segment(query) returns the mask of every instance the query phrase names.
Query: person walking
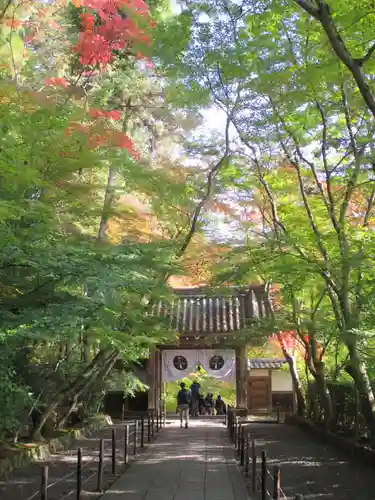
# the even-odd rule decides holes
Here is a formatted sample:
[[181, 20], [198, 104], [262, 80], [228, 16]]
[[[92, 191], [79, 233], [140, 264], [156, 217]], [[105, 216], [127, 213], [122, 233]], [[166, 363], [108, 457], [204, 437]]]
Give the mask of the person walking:
[[180, 385], [180, 389], [177, 395], [177, 404], [179, 409], [180, 419], [180, 427], [183, 428], [183, 422], [185, 419], [185, 428], [188, 428], [189, 420], [189, 407], [191, 398], [190, 391], [186, 387], [185, 383], [181, 382]]
[[214, 411], [214, 405], [213, 394], [209, 392], [205, 398], [205, 403], [206, 411], [208, 414], [209, 415], [213, 415]]
[[216, 414], [219, 415], [224, 415], [226, 411], [225, 403], [221, 396], [219, 395], [218, 394], [216, 401], [216, 406], [215, 404], [216, 410]]
[[198, 415], [199, 404], [200, 396], [200, 387], [201, 387], [197, 380], [196, 381], [195, 379], [190, 388], [191, 395], [192, 409], [192, 416], [197, 417]]

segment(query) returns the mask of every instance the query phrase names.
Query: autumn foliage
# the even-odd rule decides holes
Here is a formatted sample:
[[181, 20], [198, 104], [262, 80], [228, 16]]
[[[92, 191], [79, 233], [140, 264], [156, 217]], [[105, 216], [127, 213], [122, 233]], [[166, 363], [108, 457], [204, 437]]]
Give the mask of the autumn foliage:
[[75, 0], [74, 5], [85, 10], [80, 14], [82, 30], [78, 44], [74, 46], [74, 50], [79, 54], [81, 64], [85, 66], [99, 66], [104, 68], [114, 59], [114, 50], [121, 51], [133, 47], [135, 43], [150, 44], [150, 38], [146, 31], [140, 27], [141, 19], [149, 19], [150, 13], [147, 4], [142, 0]]
[[294, 352], [296, 349], [298, 344], [297, 335], [296, 331], [284, 331], [273, 334], [270, 338], [271, 343], [277, 343], [283, 351], [290, 352]]
[[[136, 44], [150, 44], [150, 38], [145, 29], [151, 27], [149, 8], [143, 0], [74, 0], [74, 6], [82, 10], [80, 15], [81, 23], [81, 31], [78, 43], [72, 49], [79, 54], [80, 62], [83, 66], [98, 67], [102, 70], [106, 69], [107, 65], [113, 61], [116, 55], [116, 51], [122, 52], [133, 49]], [[126, 134], [116, 130], [106, 130], [102, 133], [92, 131], [91, 127], [86, 127], [89, 134], [89, 144], [90, 148], [103, 147], [117, 147], [127, 149], [132, 156], [138, 159], [139, 155], [136, 151], [132, 139]], [[110, 119], [116, 121], [121, 120], [121, 111], [117, 110], [106, 111], [101, 109], [92, 108], [89, 112], [91, 119]], [[146, 28], [141, 28], [142, 20]]]
[[[71, 2], [63, 1], [57, 3], [64, 8], [73, 8], [78, 16], [78, 41], [69, 39], [65, 42], [70, 48], [72, 59], [78, 57], [81, 68], [70, 76], [52, 75], [44, 81], [44, 88], [35, 93], [46, 95], [47, 101], [71, 98], [79, 88], [81, 79], [86, 78], [86, 83], [106, 71], [109, 65], [114, 63], [117, 57], [123, 57], [148, 59], [141, 49], [151, 44], [151, 31], [155, 24], [151, 17], [148, 5], [142, 0], [72, 0]], [[73, 133], [88, 134], [88, 148], [113, 147], [125, 149], [137, 160], [139, 155], [130, 136], [114, 127], [113, 122], [122, 121], [123, 110], [113, 109], [106, 110], [90, 106], [90, 102], [85, 101], [85, 106], [88, 116], [84, 121], [70, 124], [66, 132], [68, 136]], [[34, 18], [18, 20], [11, 10], [4, 15], [3, 23], [15, 32], [20, 31], [26, 47], [38, 50], [39, 36], [42, 26], [46, 25], [53, 30], [64, 30], [52, 17], [48, 19], [48, 9], [53, 7], [46, 6], [38, 10], [37, 15], [39, 22]], [[40, 101], [39, 95], [35, 100]]]

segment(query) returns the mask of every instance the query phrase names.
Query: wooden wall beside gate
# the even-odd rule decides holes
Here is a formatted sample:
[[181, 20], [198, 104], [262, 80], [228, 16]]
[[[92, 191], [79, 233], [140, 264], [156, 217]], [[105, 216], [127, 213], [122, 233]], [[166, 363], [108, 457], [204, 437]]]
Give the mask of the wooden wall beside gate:
[[251, 411], [267, 411], [270, 409], [271, 393], [271, 378], [268, 376], [250, 376], [248, 380], [248, 389], [247, 394], [248, 398], [248, 409]]

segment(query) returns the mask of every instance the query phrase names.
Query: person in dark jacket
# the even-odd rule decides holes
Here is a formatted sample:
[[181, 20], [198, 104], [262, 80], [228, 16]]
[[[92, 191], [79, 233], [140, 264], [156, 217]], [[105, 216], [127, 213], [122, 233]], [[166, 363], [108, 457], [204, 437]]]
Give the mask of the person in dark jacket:
[[186, 387], [183, 381], [180, 385], [180, 389], [177, 395], [177, 404], [179, 409], [180, 419], [180, 427], [183, 428], [183, 422], [185, 419], [185, 428], [188, 428], [189, 420], [189, 409], [191, 397], [190, 392]]
[[209, 392], [205, 398], [205, 403], [206, 411], [208, 415], [213, 415], [214, 407], [214, 405], [213, 394], [210, 393]]
[[198, 410], [200, 415], [205, 415], [205, 399], [203, 395], [200, 395], [199, 398], [198, 406]]
[[225, 403], [221, 396], [219, 395], [218, 394], [216, 401], [216, 406], [215, 404], [216, 410], [216, 414], [219, 415], [224, 415], [226, 412], [226, 408]]
[[192, 416], [197, 417], [198, 415], [199, 404], [200, 394], [200, 384], [195, 380], [190, 387], [191, 397]]

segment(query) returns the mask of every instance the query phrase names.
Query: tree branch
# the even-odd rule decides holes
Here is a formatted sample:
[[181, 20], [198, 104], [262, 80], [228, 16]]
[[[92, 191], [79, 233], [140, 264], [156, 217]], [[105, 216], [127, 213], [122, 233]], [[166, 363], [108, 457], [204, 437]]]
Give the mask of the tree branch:
[[374, 42], [369, 49], [363, 58], [355, 59], [355, 60], [359, 66], [363, 66], [371, 57], [375, 50], [375, 42]]
[[243, 143], [254, 154], [251, 158], [256, 168], [259, 180], [265, 190], [270, 207], [271, 211], [273, 225], [276, 235], [280, 228], [286, 234], [286, 229], [282, 221], [279, 219], [275, 200], [269, 185], [266, 180], [263, 174], [260, 163], [257, 157], [256, 152], [254, 148], [244, 137], [238, 126], [236, 120], [231, 120], [238, 134], [240, 139]]
[[[338, 59], [348, 68], [356, 82], [359, 90], [368, 108], [375, 118], [375, 98], [370, 86], [362, 69], [363, 62], [359, 61], [352, 56], [341, 36], [333, 20], [329, 5], [323, 0], [316, 0], [318, 7], [316, 8], [307, 0], [294, 0], [300, 7], [319, 21], [327, 36], [331, 46]], [[375, 49], [371, 47], [367, 54], [371, 57], [372, 53]]]
[[279, 228], [289, 243], [294, 249], [302, 260], [303, 260], [317, 267], [319, 273], [328, 286], [330, 286], [335, 293], [338, 294], [338, 289], [331, 276], [329, 275], [326, 262], [324, 268], [319, 261], [308, 257], [298, 245], [290, 239], [288, 231], [283, 222], [279, 219], [275, 200], [270, 187], [265, 179], [255, 150], [240, 130], [236, 120], [232, 119], [232, 122], [238, 134], [241, 141], [249, 150], [253, 152], [253, 157], [250, 157], [256, 166], [259, 179], [266, 192], [266, 195], [271, 208], [272, 221], [276, 235], [280, 233]]
[[333, 226], [337, 233], [341, 232], [337, 220], [335, 210], [335, 203], [334, 198], [332, 193], [331, 178], [331, 173], [329, 169], [327, 157], [327, 144], [328, 128], [327, 119], [325, 114], [324, 109], [321, 104], [317, 101], [317, 106], [320, 113], [323, 127], [322, 136], [322, 149], [323, 165], [325, 173], [327, 188], [328, 204], [324, 196], [324, 200], [328, 210]]
[[346, 92], [344, 84], [343, 84], [341, 88], [342, 103], [343, 103], [345, 118], [346, 126], [349, 134], [350, 144], [354, 157], [355, 159], [357, 155], [357, 149], [355, 137], [352, 126], [351, 122], [351, 118], [349, 108]]
[[[284, 128], [291, 138], [295, 146], [297, 155], [302, 161], [308, 165], [312, 173], [317, 186], [333, 226], [336, 232], [339, 233], [340, 229], [337, 220], [334, 208], [334, 200], [331, 189], [330, 177], [330, 173], [328, 165], [327, 152], [328, 126], [323, 107], [317, 101], [316, 103], [321, 115], [323, 128], [322, 137], [322, 148], [323, 163], [326, 176], [328, 200], [321, 182], [319, 179], [314, 163], [310, 161], [303, 155], [302, 150], [294, 133], [286, 124], [284, 119], [278, 111], [271, 98], [269, 98], [274, 111], [281, 122]], [[290, 157], [286, 147], [281, 140], [280, 141], [286, 154], [293, 164], [293, 160]]]
[[327, 265], [329, 261], [329, 256], [324, 244], [322, 236], [318, 228], [313, 215], [306, 193], [303, 179], [300, 167], [298, 163], [293, 160], [292, 159], [292, 163], [296, 170], [297, 174], [300, 191], [305, 209], [309, 221], [317, 242], [319, 248], [324, 260]]
[[[359, 265], [357, 271], [357, 278], [355, 286], [355, 314], [358, 316], [363, 307], [365, 302], [363, 295], [363, 270], [364, 246], [362, 242], [358, 255]], [[367, 201], [366, 211], [364, 216], [363, 227], [367, 228], [369, 224], [372, 209], [374, 204], [375, 198], [375, 187], [374, 187]]]
[[[300, 166], [298, 162], [292, 158], [285, 143], [282, 138], [278, 128], [279, 136], [279, 140], [283, 150], [286, 156], [295, 169], [297, 174], [300, 192], [304, 206], [308, 219], [316, 240], [318, 247], [327, 267], [329, 260], [328, 253], [323, 242], [322, 236], [315, 222], [313, 214], [307, 197], [304, 183]], [[293, 140], [293, 134], [288, 128], [282, 116], [277, 111], [271, 98], [270, 97], [270, 101], [274, 111], [284, 127], [287, 132]], [[298, 154], [299, 146], [295, 142], [297, 149]], [[312, 162], [308, 162], [309, 165]]]
[[364, 218], [364, 223], [363, 225], [364, 227], [368, 227], [372, 209], [374, 205], [375, 199], [375, 187], [374, 187], [371, 193], [369, 198], [368, 198], [366, 210]]
[[228, 153], [226, 152], [208, 173], [206, 189], [205, 193], [197, 205], [191, 218], [190, 225], [187, 235], [186, 235], [182, 244], [176, 255], [180, 257], [183, 255], [190, 243], [197, 230], [198, 222], [201, 214], [208, 201], [210, 200], [213, 194], [215, 185], [214, 181], [218, 172], [221, 168], [227, 161], [229, 150]]
[[[100, 241], [104, 241], [108, 238], [108, 234], [110, 213], [113, 207], [113, 202], [115, 197], [116, 189], [117, 167], [111, 164], [108, 170], [108, 175], [104, 198], [97, 239]], [[122, 132], [126, 134], [127, 130], [129, 121], [131, 112], [130, 113], [131, 97], [127, 101], [127, 106], [122, 126]]]
[[314, 18], [319, 19], [319, 9], [314, 6], [309, 0], [295, 0], [296, 3], [304, 10], [314, 17]]
[[327, 290], [325, 288], [321, 293], [314, 307], [313, 304], [313, 299], [312, 297], [311, 306], [311, 312], [310, 317], [313, 322], [321, 303], [323, 300], [326, 294]]
[[240, 95], [240, 90], [238, 87], [236, 100], [231, 110], [227, 115], [225, 130], [225, 149], [222, 156], [219, 160], [210, 170], [208, 174], [205, 194], [197, 205], [191, 218], [189, 229], [180, 248], [176, 254], [177, 258], [181, 257], [184, 254], [197, 230], [199, 218], [208, 201], [210, 200], [214, 192], [215, 184], [215, 178], [220, 170], [227, 162], [230, 155], [230, 143], [229, 128], [232, 121], [233, 114], [237, 105]]
[[7, 11], [11, 5], [13, 1], [14, 0], [7, 0], [7, 2], [3, 9], [0, 13], [0, 23], [4, 18], [5, 16]]
[[[325, 249], [318, 230], [314, 222], [314, 226], [320, 239], [321, 247], [326, 260], [324, 266], [318, 261], [316, 259], [312, 259], [305, 255], [304, 251], [294, 242], [290, 240], [287, 229], [282, 221], [279, 219], [277, 209], [276, 203], [271, 190], [263, 174], [259, 160], [258, 160], [255, 148], [249, 142], [241, 131], [237, 122], [232, 113], [230, 120], [235, 128], [241, 141], [253, 154], [252, 160], [254, 163], [258, 174], [258, 178], [264, 189], [271, 209], [272, 221], [276, 235], [281, 231], [288, 239], [291, 245], [301, 257], [302, 259], [307, 261], [316, 266], [319, 273], [329, 288], [338, 296], [339, 291], [329, 272], [327, 263], [328, 259], [328, 255]], [[215, 94], [214, 89], [210, 85], [210, 89], [215, 100], [223, 109], [224, 103]]]

